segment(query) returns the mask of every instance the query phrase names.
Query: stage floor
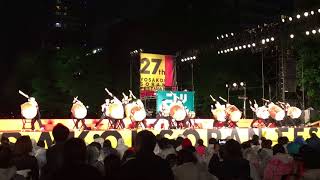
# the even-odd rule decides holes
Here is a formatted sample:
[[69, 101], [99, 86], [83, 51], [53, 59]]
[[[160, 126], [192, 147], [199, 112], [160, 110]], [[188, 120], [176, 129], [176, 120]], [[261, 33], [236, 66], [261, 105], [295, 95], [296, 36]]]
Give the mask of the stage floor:
[[[166, 121], [159, 122], [159, 125], [153, 129], [148, 129], [155, 134], [160, 134], [171, 139], [180, 136], [188, 137], [195, 144], [196, 140], [200, 138], [204, 140], [204, 144], [206, 145], [209, 138], [225, 139], [230, 137], [242, 142], [249, 140], [254, 134], [265, 137], [272, 140], [275, 143], [280, 136], [287, 136], [291, 142], [295, 137], [300, 136], [304, 137], [305, 139], [310, 137], [310, 132], [314, 132], [320, 136], [319, 128], [264, 128], [260, 129], [256, 128], [248, 128], [248, 126], [243, 126], [250, 124], [252, 120], [241, 120], [238, 124], [239, 128], [212, 128], [213, 119], [196, 119], [191, 121], [199, 124], [199, 128], [193, 129], [175, 129], [171, 130], [161, 129], [161, 124], [165, 125]], [[84, 131], [74, 129], [74, 122], [70, 119], [44, 119], [42, 121], [45, 126], [45, 130], [43, 132], [36, 128], [36, 131], [26, 130], [22, 130], [22, 123], [21, 119], [0, 119], [0, 136], [8, 136], [11, 142], [15, 142], [18, 137], [22, 135], [29, 135], [32, 139], [39, 140], [44, 140], [47, 146], [51, 146], [53, 142], [52, 132], [51, 131], [55, 124], [62, 123], [72, 130], [70, 136], [84, 139], [87, 144], [92, 143], [94, 134], [98, 134], [105, 139], [109, 139], [114, 147], [117, 145], [117, 140], [122, 137], [128, 146], [132, 146], [135, 135], [143, 129], [133, 130], [129, 129], [113, 130], [108, 130], [107, 120], [104, 120], [102, 126], [97, 130]], [[85, 121], [89, 128], [93, 126], [97, 120], [95, 119], [89, 119]], [[155, 119], [148, 119], [147, 124], [153, 123]], [[37, 123], [35, 127], [39, 128]], [[126, 124], [128, 123], [125, 119]]]

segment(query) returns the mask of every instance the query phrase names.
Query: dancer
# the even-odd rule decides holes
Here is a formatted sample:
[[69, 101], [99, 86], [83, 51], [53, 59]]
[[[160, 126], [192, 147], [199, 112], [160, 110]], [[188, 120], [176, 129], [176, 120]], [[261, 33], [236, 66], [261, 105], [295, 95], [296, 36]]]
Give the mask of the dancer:
[[124, 115], [124, 110], [122, 102], [115, 96], [106, 88], [105, 87], [105, 91], [113, 98], [109, 106], [109, 110], [110, 112], [109, 117], [112, 123], [112, 126], [110, 126], [114, 129], [117, 129], [117, 127], [119, 124], [121, 128], [125, 128], [125, 125], [123, 121]]
[[210, 97], [215, 104], [215, 106], [211, 105], [211, 112], [213, 116], [214, 121], [213, 126], [214, 127], [215, 127], [219, 128], [226, 127], [226, 119], [225, 106], [220, 104], [216, 99], [211, 96], [213, 95], [210, 95]]
[[75, 126], [78, 130], [79, 129], [78, 125], [81, 120], [82, 125], [85, 130], [89, 130], [85, 123], [85, 118], [87, 114], [87, 108], [79, 99], [78, 101], [78, 97], [75, 97], [73, 100], [73, 104], [71, 110], [72, 115], [72, 119], [76, 119]]
[[[283, 123], [282, 122], [285, 117], [285, 111], [279, 106], [268, 100], [264, 99], [261, 99], [267, 103], [268, 111], [270, 113], [270, 117], [277, 122], [275, 122], [276, 125], [281, 127], [282, 125], [283, 127]], [[270, 125], [269, 123], [268, 127]]]
[[133, 91], [129, 90], [129, 99], [132, 99], [132, 108], [130, 108], [130, 118], [134, 123], [135, 128], [138, 128], [139, 124], [142, 123], [145, 129], [146, 127], [147, 129], [146, 118], [146, 111], [144, 105], [141, 100], [136, 97], [132, 92]]
[[173, 123], [172, 118], [170, 115], [170, 108], [167, 103], [167, 100], [165, 99], [163, 99], [161, 105], [160, 110], [157, 114], [156, 116], [156, 120], [152, 125], [153, 129], [154, 128], [160, 119], [165, 119], [167, 120], [169, 125], [169, 129], [174, 129], [175, 127]]
[[[44, 127], [41, 121], [40, 117], [41, 117], [38, 104], [34, 97], [31, 97], [23, 92], [19, 90], [19, 94], [20, 94], [28, 99], [28, 102], [25, 103], [21, 105], [21, 113], [24, 118], [28, 119], [30, 118], [31, 120], [31, 129], [34, 130], [35, 130], [35, 122], [38, 122], [39, 125], [41, 130], [44, 130]], [[31, 115], [30, 117], [26, 117], [27, 116], [28, 116]], [[27, 105], [29, 104], [30, 106]]]
[[98, 126], [104, 119], [108, 117], [109, 118], [107, 114], [107, 112], [109, 108], [110, 103], [110, 99], [105, 99], [105, 103], [101, 105], [101, 108], [102, 114], [99, 121], [95, 124], [95, 127], [99, 127]]
[[[183, 127], [186, 128], [187, 128], [192, 125], [190, 118], [187, 116], [187, 112], [186, 109], [183, 104], [183, 100], [178, 97], [177, 95], [172, 92], [170, 93], [174, 96], [174, 100], [176, 100], [171, 104], [170, 109], [170, 114], [171, 118], [175, 119], [178, 127], [182, 122]], [[188, 121], [189, 125], [188, 127], [187, 123]]]
[[238, 127], [237, 124], [237, 122], [241, 119], [242, 113], [236, 106], [231, 104], [225, 99], [219, 96], [219, 100], [220, 99], [226, 103], [225, 108], [227, 123], [226, 122], [227, 127], [232, 128]]
[[251, 127], [256, 128], [263, 128], [267, 127], [267, 119], [268, 119], [270, 115], [266, 106], [263, 106], [259, 107], [256, 101], [257, 100], [254, 100], [254, 104], [252, 107], [252, 103], [250, 100], [249, 102], [251, 110], [254, 112], [254, 119], [251, 124]]
[[[286, 114], [285, 118], [284, 119], [284, 124], [287, 126], [296, 126], [301, 124], [299, 117], [301, 116], [302, 112], [299, 108], [292, 106], [288, 103], [278, 101], [279, 105], [285, 110]], [[298, 122], [295, 122], [296, 121]]]

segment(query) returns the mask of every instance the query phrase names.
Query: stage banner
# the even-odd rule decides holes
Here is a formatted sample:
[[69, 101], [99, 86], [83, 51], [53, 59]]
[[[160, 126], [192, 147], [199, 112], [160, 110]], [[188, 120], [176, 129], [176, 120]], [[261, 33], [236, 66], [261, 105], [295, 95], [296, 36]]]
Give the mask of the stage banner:
[[174, 102], [176, 101], [177, 97], [181, 99], [185, 107], [187, 107], [189, 110], [194, 111], [194, 92], [192, 91], [175, 91], [172, 93], [176, 95], [175, 96], [170, 93], [172, 92], [168, 91], [157, 91], [156, 96], [157, 112], [160, 112], [162, 102], [165, 98], [168, 106], [169, 106]]
[[168, 55], [153, 54], [145, 53], [141, 53], [140, 56], [140, 98], [143, 98], [145, 96], [154, 96], [155, 91], [164, 89], [166, 87], [170, 87], [174, 86], [174, 56]]

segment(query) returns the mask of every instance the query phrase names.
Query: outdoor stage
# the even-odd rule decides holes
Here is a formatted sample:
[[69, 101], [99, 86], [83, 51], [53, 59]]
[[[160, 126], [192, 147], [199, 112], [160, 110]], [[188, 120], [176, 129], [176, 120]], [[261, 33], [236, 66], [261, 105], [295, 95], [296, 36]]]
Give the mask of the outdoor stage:
[[[279, 136], [287, 136], [291, 140], [298, 136], [304, 137], [305, 139], [309, 137], [310, 132], [314, 132], [320, 136], [319, 128], [266, 128], [261, 129], [255, 128], [248, 128], [252, 120], [249, 119], [245, 120], [241, 120], [238, 124], [239, 128], [212, 128], [213, 120], [211, 119], [196, 119], [191, 122], [197, 124], [196, 128], [167, 130], [160, 128], [166, 126], [165, 121], [160, 120], [158, 125], [153, 129], [148, 129], [155, 134], [161, 134], [169, 138], [175, 138], [182, 135], [191, 139], [193, 143], [199, 138], [203, 139], [207, 146], [207, 140], [212, 137], [219, 139], [223, 139], [230, 137], [242, 142], [247, 141], [254, 134], [268, 138], [275, 142]], [[84, 139], [87, 143], [91, 143], [93, 140], [93, 135], [98, 134], [111, 141], [114, 147], [117, 143], [117, 139], [122, 138], [128, 146], [132, 146], [133, 140], [135, 136], [142, 129], [134, 130], [129, 129], [115, 130], [108, 130], [107, 120], [102, 121], [105, 123], [96, 130], [86, 131], [74, 129], [74, 123], [72, 119], [43, 119], [42, 121], [45, 126], [45, 130], [41, 132], [39, 129], [35, 131], [27, 130], [22, 130], [22, 119], [0, 119], [0, 136], [8, 136], [11, 142], [15, 142], [17, 137], [24, 135], [28, 135], [37, 141], [40, 139], [45, 141], [46, 145], [49, 146], [53, 143], [53, 139], [51, 131], [55, 124], [61, 123], [68, 127], [71, 131], [71, 137], [78, 137]], [[93, 127], [97, 119], [87, 119], [86, 123], [89, 127]], [[153, 123], [155, 119], [148, 119], [147, 124]], [[35, 127], [39, 128], [37, 122]], [[128, 120], [124, 122], [128, 125]]]

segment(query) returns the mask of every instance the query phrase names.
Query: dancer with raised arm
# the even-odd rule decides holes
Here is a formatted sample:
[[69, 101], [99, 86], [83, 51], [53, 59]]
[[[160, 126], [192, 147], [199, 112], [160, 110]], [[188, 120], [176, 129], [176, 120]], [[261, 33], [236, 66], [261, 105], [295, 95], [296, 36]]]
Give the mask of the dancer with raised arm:
[[124, 108], [122, 102], [115, 96], [106, 88], [105, 89], [105, 90], [108, 94], [110, 96], [113, 98], [110, 102], [111, 102], [109, 105], [109, 112], [107, 113], [109, 117], [108, 117], [112, 123], [111, 127], [114, 129], [117, 129], [118, 127], [123, 128], [125, 128], [125, 125], [123, 121], [124, 117]]
[[82, 124], [82, 125], [85, 130], [86, 130], [90, 129], [86, 126], [85, 122], [85, 118], [87, 114], [87, 108], [79, 99], [78, 101], [78, 97], [75, 97], [73, 100], [73, 104], [71, 110], [72, 115], [72, 119], [76, 119], [75, 126], [78, 130], [79, 128], [79, 126], [78, 125], [81, 120]]
[[218, 102], [215, 98], [214, 99], [212, 95], [210, 95], [211, 100], [215, 103], [215, 106], [211, 105], [211, 112], [213, 116], [214, 121], [213, 126], [214, 127], [221, 128], [226, 126], [226, 119], [225, 106], [220, 104], [219, 101]]
[[110, 103], [110, 99], [105, 99], [105, 103], [101, 105], [101, 110], [102, 114], [99, 121], [95, 124], [95, 128], [97, 128], [102, 121], [106, 118], [109, 118], [107, 113], [108, 113]]
[[26, 119], [31, 119], [31, 129], [34, 130], [35, 130], [35, 122], [38, 122], [39, 125], [41, 130], [44, 130], [44, 128], [40, 118], [42, 118], [41, 117], [38, 104], [34, 97], [31, 97], [23, 92], [19, 90], [19, 94], [20, 94], [28, 99], [27, 102], [23, 103], [21, 106], [21, 112], [22, 116]]

